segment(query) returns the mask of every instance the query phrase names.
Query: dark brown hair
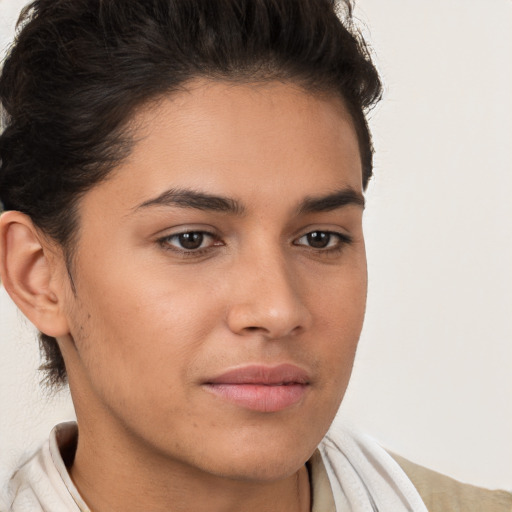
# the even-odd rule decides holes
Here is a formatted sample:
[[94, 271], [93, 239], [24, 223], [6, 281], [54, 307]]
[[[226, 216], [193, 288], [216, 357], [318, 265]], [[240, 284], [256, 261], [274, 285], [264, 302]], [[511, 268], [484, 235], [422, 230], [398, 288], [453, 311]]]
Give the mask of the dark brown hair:
[[[153, 99], [177, 91], [193, 78], [204, 77], [219, 80], [258, 81], [283, 80], [297, 83], [309, 91], [331, 92], [342, 96], [352, 116], [359, 140], [365, 188], [372, 174], [372, 143], [365, 115], [381, 96], [381, 84], [364, 42], [352, 26], [352, 8], [348, 1], [339, 5], [329, 0], [36, 0], [23, 11], [18, 24], [18, 35], [4, 63], [0, 81], [0, 101], [3, 108], [4, 130], [0, 137], [0, 200], [5, 210], [18, 210], [30, 216], [35, 225], [64, 248], [69, 270], [79, 226], [77, 205], [81, 196], [100, 181], [129, 154], [132, 142], [125, 129], [136, 108]], [[40, 333], [43, 366], [48, 384], [58, 386], [66, 382], [66, 370], [56, 339]]]

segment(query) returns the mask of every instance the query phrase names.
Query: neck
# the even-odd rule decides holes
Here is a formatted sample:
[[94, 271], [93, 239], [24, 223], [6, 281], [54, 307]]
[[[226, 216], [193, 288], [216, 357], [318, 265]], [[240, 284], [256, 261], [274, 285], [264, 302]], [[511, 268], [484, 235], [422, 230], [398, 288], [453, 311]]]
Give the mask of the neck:
[[151, 454], [147, 446], [139, 446], [130, 438], [117, 432], [112, 436], [108, 432], [94, 433], [81, 425], [75, 458], [70, 470], [70, 475], [83, 498], [94, 512], [117, 510], [128, 512], [144, 510], [148, 512], [182, 512], [193, 510], [215, 512], [239, 512], [242, 504], [244, 512], [268, 510], [278, 510], [282, 512], [305, 512], [310, 510], [310, 489], [307, 469], [303, 465], [295, 473], [281, 479], [268, 481], [228, 478], [207, 473], [191, 466], [158, 454]]

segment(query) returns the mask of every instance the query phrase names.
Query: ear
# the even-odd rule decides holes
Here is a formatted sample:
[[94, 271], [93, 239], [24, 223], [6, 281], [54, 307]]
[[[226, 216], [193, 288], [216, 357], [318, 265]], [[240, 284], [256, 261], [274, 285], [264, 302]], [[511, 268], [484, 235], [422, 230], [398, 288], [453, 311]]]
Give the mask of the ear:
[[7, 211], [0, 216], [0, 274], [1, 280], [6, 290], [22, 312], [41, 332], [54, 337], [63, 336], [69, 332], [67, 321], [62, 308], [65, 295], [62, 277], [62, 273], [59, 268], [59, 258], [55, 251], [51, 251], [49, 245], [41, 236], [28, 216], [18, 211]]

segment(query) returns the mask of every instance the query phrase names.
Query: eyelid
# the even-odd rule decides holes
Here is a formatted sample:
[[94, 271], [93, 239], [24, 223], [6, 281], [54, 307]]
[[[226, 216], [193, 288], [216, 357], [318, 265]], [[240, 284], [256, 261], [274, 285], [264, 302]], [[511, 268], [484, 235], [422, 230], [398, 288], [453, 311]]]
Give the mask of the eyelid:
[[205, 233], [214, 236], [220, 236], [218, 229], [214, 226], [210, 224], [204, 223], [196, 223], [193, 222], [189, 223], [185, 223], [173, 225], [169, 225], [164, 228], [154, 232], [153, 236], [156, 238], [163, 238], [178, 235], [185, 233], [198, 232]]

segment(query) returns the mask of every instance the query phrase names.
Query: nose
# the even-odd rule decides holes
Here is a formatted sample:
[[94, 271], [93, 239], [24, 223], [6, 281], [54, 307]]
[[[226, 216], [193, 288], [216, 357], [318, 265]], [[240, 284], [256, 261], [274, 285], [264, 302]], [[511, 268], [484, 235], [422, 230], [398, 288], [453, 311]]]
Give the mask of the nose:
[[240, 335], [259, 334], [267, 339], [278, 339], [297, 334], [307, 329], [311, 323], [311, 314], [305, 303], [301, 288], [300, 277], [280, 255], [264, 256], [260, 254], [252, 257], [240, 264], [240, 269], [237, 273], [237, 285], [232, 288], [233, 292], [231, 304], [228, 313], [227, 322], [232, 332]]

